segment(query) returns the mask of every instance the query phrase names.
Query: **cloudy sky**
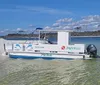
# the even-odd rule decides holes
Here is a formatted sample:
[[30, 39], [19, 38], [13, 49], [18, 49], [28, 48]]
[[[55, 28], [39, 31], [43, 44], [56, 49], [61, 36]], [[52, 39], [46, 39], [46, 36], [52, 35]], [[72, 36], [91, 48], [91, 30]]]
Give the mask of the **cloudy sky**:
[[50, 28], [55, 29], [73, 29], [78, 26], [81, 26], [82, 28], [82, 30], [98, 30], [100, 26], [100, 0], [0, 0], [0, 33], [17, 30], [22, 30], [20, 29], [27, 30], [31, 30], [36, 27], [42, 27], [48, 29]]

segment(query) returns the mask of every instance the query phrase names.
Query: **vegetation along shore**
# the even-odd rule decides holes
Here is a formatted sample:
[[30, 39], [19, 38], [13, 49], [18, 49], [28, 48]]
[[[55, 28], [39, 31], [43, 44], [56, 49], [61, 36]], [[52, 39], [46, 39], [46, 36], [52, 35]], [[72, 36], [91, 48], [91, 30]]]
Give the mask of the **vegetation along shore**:
[[[100, 35], [100, 30], [96, 31], [92, 31], [78, 32], [73, 32], [72, 31], [71, 36], [78, 37], [76, 36], [81, 37], [88, 37], [86, 36], [95, 37], [99, 37]], [[13, 34], [8, 34], [4, 36], [2, 36], [0, 37], [7, 38], [13, 38], [16, 37], [14, 38], [25, 37], [23, 38], [28, 37], [38, 37], [38, 35], [37, 34], [29, 33], [31, 34], [19, 33], [11, 33]], [[53, 36], [57, 35], [56, 34], [56, 33], [52, 35]], [[48, 33], [48, 35], [51, 35], [51, 33]]]

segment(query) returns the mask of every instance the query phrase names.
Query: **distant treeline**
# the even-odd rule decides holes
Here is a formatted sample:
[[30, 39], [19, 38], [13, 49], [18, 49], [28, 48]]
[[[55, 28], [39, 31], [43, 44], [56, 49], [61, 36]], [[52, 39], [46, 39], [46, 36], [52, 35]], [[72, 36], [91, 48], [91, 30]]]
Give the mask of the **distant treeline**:
[[[73, 32], [72, 31], [71, 36], [100, 36], [100, 30], [98, 31], [94, 31], [80, 32]], [[38, 35], [36, 34], [31, 33], [33, 34], [21, 34], [17, 33], [15, 34], [9, 34], [5, 36], [1, 36], [5, 38], [10, 38], [8, 37], [12, 38], [17, 37], [15, 38], [24, 37], [38, 37]], [[49, 33], [45, 35], [49, 36], [48, 35], [53, 37], [54, 35], [55, 37], [56, 33], [51, 34], [53, 33]], [[43, 36], [46, 34], [41, 34]]]
[[16, 33], [18, 34], [9, 34], [3, 37], [37, 37], [39, 35], [35, 34], [20, 34]]
[[70, 35], [75, 36], [100, 36], [100, 30], [96, 31], [92, 31], [82, 32], [72, 32], [72, 34]]

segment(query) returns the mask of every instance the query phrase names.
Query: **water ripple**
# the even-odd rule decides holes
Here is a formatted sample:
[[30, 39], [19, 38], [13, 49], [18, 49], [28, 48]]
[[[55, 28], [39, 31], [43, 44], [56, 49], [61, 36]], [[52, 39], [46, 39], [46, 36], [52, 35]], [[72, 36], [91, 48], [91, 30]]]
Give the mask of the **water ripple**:
[[0, 62], [0, 85], [100, 85], [100, 71], [100, 61], [98, 60], [66, 60], [48, 60], [38, 59], [34, 60], [14, 59], [7, 59], [7, 60]]

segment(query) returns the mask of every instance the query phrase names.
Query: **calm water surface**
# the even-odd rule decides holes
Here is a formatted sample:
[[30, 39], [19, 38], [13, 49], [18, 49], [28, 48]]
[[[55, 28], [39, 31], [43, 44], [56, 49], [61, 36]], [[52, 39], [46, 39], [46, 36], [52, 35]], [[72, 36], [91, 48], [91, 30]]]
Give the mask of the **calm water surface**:
[[[98, 58], [90, 60], [70, 60], [58, 59], [50, 60], [36, 59], [32, 60], [18, 59], [13, 59], [7, 58], [4, 60], [0, 60], [0, 85], [100, 85], [100, 58]], [[100, 38], [96, 37], [97, 38], [86, 38], [82, 37], [84, 38], [71, 38], [72, 44], [75, 43], [95, 44], [98, 50], [98, 56], [100, 53], [100, 47], [99, 42], [100, 44]]]

